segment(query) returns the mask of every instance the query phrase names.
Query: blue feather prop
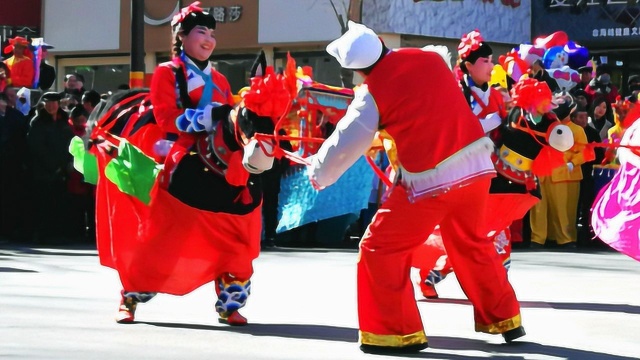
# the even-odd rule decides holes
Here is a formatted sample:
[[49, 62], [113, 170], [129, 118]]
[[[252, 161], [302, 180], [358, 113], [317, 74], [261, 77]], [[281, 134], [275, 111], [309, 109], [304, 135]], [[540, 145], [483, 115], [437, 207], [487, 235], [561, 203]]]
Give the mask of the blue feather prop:
[[340, 177], [336, 183], [320, 191], [314, 190], [310, 183], [305, 166], [293, 166], [282, 177], [279, 197], [278, 214], [279, 223], [276, 231], [280, 233], [306, 224], [350, 213], [359, 215], [361, 210], [367, 208], [370, 194], [372, 190], [373, 171], [363, 156]]

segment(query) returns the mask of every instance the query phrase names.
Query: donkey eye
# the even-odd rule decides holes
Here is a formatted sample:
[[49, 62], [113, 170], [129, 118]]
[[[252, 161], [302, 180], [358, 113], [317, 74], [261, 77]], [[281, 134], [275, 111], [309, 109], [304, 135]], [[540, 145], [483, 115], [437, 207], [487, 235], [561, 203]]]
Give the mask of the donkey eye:
[[574, 144], [573, 136], [571, 130], [565, 125], [558, 125], [549, 133], [548, 144], [552, 147], [562, 152], [569, 150]]

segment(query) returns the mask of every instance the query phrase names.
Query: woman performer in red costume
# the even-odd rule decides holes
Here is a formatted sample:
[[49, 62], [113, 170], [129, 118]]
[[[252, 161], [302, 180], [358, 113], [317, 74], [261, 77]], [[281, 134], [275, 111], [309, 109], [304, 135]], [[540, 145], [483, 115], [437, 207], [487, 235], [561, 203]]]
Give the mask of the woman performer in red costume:
[[195, 2], [175, 16], [172, 24], [174, 36], [172, 61], [158, 65], [153, 75], [150, 94], [157, 126], [146, 126], [128, 140], [142, 149], [164, 159], [164, 165], [151, 192], [149, 207], [142, 210], [143, 220], [139, 222], [138, 238], [131, 241], [132, 246], [115, 249], [113, 259], [123, 284], [122, 299], [117, 318], [120, 323], [133, 322], [137, 304], [148, 301], [157, 293], [184, 295], [209, 282], [215, 281], [218, 298], [215, 306], [220, 322], [232, 325], [244, 325], [248, 321], [237, 311], [245, 305], [250, 289], [250, 278], [253, 272], [252, 261], [258, 256], [260, 245], [262, 192], [258, 173], [269, 168], [273, 160], [256, 147], [249, 150], [240, 139], [253, 136], [243, 128], [251, 125], [253, 130], [268, 133], [273, 132], [273, 122], [268, 118], [269, 129], [262, 129], [239, 115], [231, 117], [233, 100], [228, 80], [211, 66], [209, 59], [216, 45], [215, 28], [216, 23], [212, 15], [198, 7], [199, 2]]

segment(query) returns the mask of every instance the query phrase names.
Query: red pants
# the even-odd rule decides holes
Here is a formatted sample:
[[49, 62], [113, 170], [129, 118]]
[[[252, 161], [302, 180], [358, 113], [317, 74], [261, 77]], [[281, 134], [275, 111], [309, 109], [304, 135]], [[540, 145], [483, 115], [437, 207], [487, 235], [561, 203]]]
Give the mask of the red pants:
[[[412, 259], [412, 267], [420, 269], [420, 275], [421, 289], [425, 297], [437, 296], [434, 286], [445, 278], [446, 276], [454, 271], [453, 267], [446, 253], [442, 239], [439, 227], [437, 227], [424, 244], [418, 247], [414, 253]], [[511, 260], [511, 232], [509, 226], [495, 235], [491, 237], [495, 248], [500, 257], [504, 267], [509, 271]], [[430, 286], [423, 288], [425, 280]]]
[[360, 244], [360, 259], [358, 263], [358, 309], [361, 340], [363, 344], [390, 346], [404, 346], [427, 342], [410, 277], [412, 254], [433, 231], [436, 225], [440, 225], [444, 245], [462, 288], [473, 305], [476, 331], [491, 333], [501, 333], [520, 326], [520, 308], [514, 292], [508, 281], [506, 272], [492, 242], [483, 232], [486, 226], [484, 216], [490, 180], [480, 180], [470, 185], [452, 190], [436, 197], [426, 198], [414, 203], [409, 203], [405, 189], [399, 186], [394, 189], [375, 215]]

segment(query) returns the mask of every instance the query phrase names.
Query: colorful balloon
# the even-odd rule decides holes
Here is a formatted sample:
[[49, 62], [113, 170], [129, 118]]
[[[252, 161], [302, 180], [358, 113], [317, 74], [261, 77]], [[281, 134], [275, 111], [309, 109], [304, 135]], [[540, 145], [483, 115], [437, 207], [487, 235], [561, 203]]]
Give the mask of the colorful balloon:
[[528, 70], [530, 66], [526, 61], [519, 57], [518, 53], [514, 51], [503, 55], [498, 58], [498, 62], [502, 67], [505, 71], [507, 75], [511, 77], [516, 82], [522, 78], [522, 76], [526, 75]]
[[581, 67], [586, 65], [589, 60], [589, 53], [588, 49], [570, 40], [564, 47], [564, 51], [568, 54], [569, 58], [568, 65], [573, 69], [577, 69]]
[[549, 49], [556, 46], [563, 46], [567, 44], [569, 40], [568, 35], [563, 31], [557, 31], [545, 37], [539, 37], [534, 40], [535, 47], [540, 47], [545, 49]]
[[537, 60], [542, 59], [545, 53], [545, 49], [541, 47], [537, 47], [533, 45], [529, 44], [521, 44], [518, 48], [517, 52], [518, 56], [526, 62], [530, 67]]
[[546, 50], [546, 51], [543, 57], [543, 64], [546, 69], [560, 68], [568, 64], [569, 58], [568, 54], [564, 50], [564, 46], [555, 46]]
[[506, 78], [507, 74], [505, 70], [501, 65], [497, 64], [493, 68], [491, 76], [490, 85], [496, 85], [496, 84], [506, 89], [508, 88]]
[[554, 78], [562, 91], [568, 91], [574, 87], [580, 80], [580, 75], [577, 70], [572, 69], [567, 65], [557, 68], [553, 68], [548, 70], [549, 75]]

